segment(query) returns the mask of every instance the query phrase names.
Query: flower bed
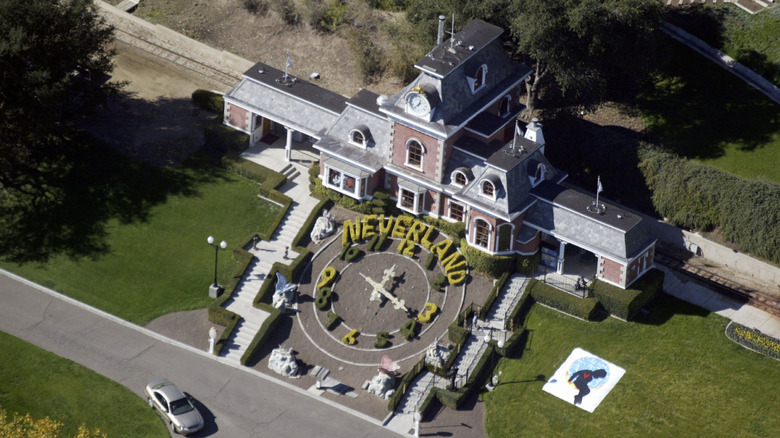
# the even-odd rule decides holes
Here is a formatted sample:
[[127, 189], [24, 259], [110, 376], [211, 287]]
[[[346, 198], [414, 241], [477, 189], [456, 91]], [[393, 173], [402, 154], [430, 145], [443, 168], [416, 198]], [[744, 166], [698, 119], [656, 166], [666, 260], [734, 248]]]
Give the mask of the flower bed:
[[774, 338], [764, 334], [757, 330], [746, 327], [732, 321], [727, 326], [725, 332], [726, 336], [731, 340], [739, 344], [748, 349], [775, 359], [780, 361], [780, 340]]

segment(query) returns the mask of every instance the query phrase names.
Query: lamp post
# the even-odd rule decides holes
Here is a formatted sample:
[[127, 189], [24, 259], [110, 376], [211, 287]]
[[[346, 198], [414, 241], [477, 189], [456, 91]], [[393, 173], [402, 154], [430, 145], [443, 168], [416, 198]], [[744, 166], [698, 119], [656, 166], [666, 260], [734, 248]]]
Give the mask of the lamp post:
[[214, 280], [213, 284], [209, 288], [209, 296], [212, 298], [217, 298], [221, 290], [221, 289], [217, 282], [217, 270], [218, 254], [220, 249], [224, 250], [227, 246], [227, 242], [222, 241], [217, 245], [212, 235], [207, 238], [207, 243], [215, 248]]

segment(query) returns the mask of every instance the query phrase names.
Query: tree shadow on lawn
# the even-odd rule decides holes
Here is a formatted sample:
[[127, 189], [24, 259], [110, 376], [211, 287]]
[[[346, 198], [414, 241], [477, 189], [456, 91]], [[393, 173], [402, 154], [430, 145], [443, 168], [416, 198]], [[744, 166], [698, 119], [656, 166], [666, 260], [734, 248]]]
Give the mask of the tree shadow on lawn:
[[750, 151], [768, 145], [780, 130], [780, 107], [770, 99], [737, 77], [680, 43], [672, 41], [668, 53], [668, 60], [661, 65], [652, 86], [639, 97], [637, 104], [648, 126], [648, 136], [650, 140], [682, 156], [690, 158], [709, 159], [722, 157], [728, 144], [738, 143], [741, 150]]
[[711, 312], [708, 310], [687, 302], [665, 293], [659, 293], [658, 297], [651, 303], [645, 306], [646, 312], [640, 312], [630, 321], [635, 323], [659, 326], [663, 325], [676, 315], [687, 315], [698, 316], [703, 318], [708, 316]]
[[[72, 258], [87, 257], [94, 258], [110, 252], [105, 240], [107, 235], [106, 224], [110, 219], [117, 219], [124, 224], [147, 221], [150, 209], [154, 206], [165, 203], [170, 195], [198, 196], [198, 185], [226, 178], [228, 171], [205, 160], [193, 157], [175, 168], [152, 166], [130, 158], [81, 130], [67, 143], [57, 160], [41, 164], [45, 171], [37, 185], [24, 192], [6, 191], [2, 199], [3, 213], [0, 217], [0, 250], [4, 260], [18, 263], [33, 262], [45, 262], [54, 255], [65, 254]], [[149, 103], [149, 107], [138, 111], [173, 111], [168, 105], [180, 110], [186, 100], [180, 99], [157, 103]], [[152, 148], [166, 148], [162, 138], [159, 143], [145, 146]]]

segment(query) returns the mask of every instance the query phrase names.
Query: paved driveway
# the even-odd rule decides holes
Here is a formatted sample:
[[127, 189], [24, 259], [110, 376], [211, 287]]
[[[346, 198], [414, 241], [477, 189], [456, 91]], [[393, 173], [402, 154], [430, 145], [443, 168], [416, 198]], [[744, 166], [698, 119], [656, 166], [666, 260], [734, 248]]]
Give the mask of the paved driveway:
[[206, 353], [176, 342], [97, 310], [86, 307], [0, 269], [0, 329], [60, 356], [68, 358], [122, 384], [141, 397], [145, 383], [160, 377], [168, 377], [197, 400], [207, 421], [206, 429], [196, 436], [231, 437], [395, 437], [399, 435], [381, 427], [373, 420], [365, 419], [309, 396], [307, 392], [288, 384], [271, 380], [249, 369], [234, 367]]

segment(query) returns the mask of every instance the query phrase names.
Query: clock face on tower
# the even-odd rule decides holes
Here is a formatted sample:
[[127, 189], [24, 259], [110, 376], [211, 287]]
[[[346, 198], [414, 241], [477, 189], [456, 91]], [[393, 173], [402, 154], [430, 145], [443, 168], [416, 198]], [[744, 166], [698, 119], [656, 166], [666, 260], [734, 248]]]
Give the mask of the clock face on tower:
[[414, 91], [407, 94], [406, 99], [408, 110], [413, 114], [417, 116], [423, 117], [427, 116], [430, 112], [431, 108], [430, 104], [427, 98], [423, 93], [415, 92]]

